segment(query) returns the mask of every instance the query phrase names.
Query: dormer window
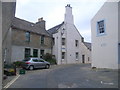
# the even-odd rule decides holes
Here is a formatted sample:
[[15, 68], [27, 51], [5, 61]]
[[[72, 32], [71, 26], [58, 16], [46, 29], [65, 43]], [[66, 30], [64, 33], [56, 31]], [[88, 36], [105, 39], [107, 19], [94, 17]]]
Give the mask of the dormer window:
[[33, 27], [35, 25], [33, 24], [29, 24]]

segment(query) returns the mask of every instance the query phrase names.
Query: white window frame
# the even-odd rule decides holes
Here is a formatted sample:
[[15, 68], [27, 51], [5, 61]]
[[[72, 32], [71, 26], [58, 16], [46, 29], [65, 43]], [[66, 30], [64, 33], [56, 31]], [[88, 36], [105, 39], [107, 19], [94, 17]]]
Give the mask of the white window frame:
[[[65, 52], [63, 52], [61, 53], [61, 58], [62, 58], [62, 60], [65, 60]], [[64, 56], [63, 55], [64, 55]], [[63, 57], [64, 57], [64, 58]]]
[[79, 52], [76, 52], [75, 55], [77, 61], [79, 58]]
[[[106, 29], [105, 28], [106, 24], [105, 26], [105, 20], [99, 20], [101, 21], [97, 21], [97, 36], [105, 35], [106, 33]], [[103, 32], [102, 30], [103, 28]]]

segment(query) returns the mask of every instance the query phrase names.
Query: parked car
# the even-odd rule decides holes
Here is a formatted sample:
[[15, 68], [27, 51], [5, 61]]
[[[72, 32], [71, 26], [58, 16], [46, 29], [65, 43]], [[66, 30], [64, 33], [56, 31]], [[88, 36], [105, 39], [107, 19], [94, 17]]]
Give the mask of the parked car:
[[44, 68], [48, 69], [50, 67], [50, 63], [46, 61], [41, 58], [28, 58], [22, 61], [25, 63], [21, 66], [25, 69], [27, 69], [32, 70], [36, 68]]

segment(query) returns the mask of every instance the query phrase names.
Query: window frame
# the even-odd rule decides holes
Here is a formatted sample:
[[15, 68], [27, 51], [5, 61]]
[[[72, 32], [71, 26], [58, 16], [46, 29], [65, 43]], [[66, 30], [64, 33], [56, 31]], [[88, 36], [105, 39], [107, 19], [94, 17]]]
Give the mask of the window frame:
[[62, 42], [61, 40], [62, 46], [65, 46], [66, 42], [66, 38], [62, 38]]
[[[103, 19], [98, 21], [97, 22], [97, 26], [96, 24], [97, 31], [96, 29], [97, 32], [97, 36], [101, 36], [106, 35], [106, 27], [105, 20]], [[100, 28], [99, 25], [100, 21], [101, 23], [103, 20], [103, 24], [104, 26]], [[100, 29], [104, 29], [104, 32], [102, 33], [100, 33]]]
[[[65, 52], [63, 52], [61, 53], [61, 58], [62, 60], [65, 60]], [[63, 55], [64, 55], [64, 56]], [[63, 57], [64, 57], [64, 58]]]
[[31, 37], [30, 32], [26, 31], [28, 32], [25, 32], [26, 42], [30, 42], [31, 38], [29, 37]]
[[45, 56], [45, 51], [46, 50], [42, 49], [40, 51], [40, 58], [43, 58], [44, 54]]
[[45, 44], [45, 36], [43, 35], [41, 35], [40, 40], [40, 44], [43, 45]]
[[[26, 48], [24, 50], [24, 58], [29, 58], [31, 54], [31, 48]], [[27, 55], [26, 53], [26, 49], [29, 51], [29, 55], [27, 51]]]
[[[38, 57], [38, 49], [33, 49], [33, 57]], [[35, 53], [37, 53], [36, 55], [37, 55], [37, 56], [35, 56]], [[35, 50], [37, 51], [37, 52], [35, 52]]]
[[76, 59], [77, 61], [79, 58], [79, 52], [77, 52], [75, 53]]
[[75, 46], [78, 47], [79, 45], [79, 40], [75, 40]]

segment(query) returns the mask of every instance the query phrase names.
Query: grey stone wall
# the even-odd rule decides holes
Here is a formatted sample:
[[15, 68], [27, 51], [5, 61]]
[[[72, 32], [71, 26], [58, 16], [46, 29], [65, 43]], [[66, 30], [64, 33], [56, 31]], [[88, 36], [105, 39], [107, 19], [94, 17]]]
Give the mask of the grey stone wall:
[[32, 47], [37, 48], [41, 48], [46, 49], [47, 48], [51, 49], [52, 45], [51, 41], [52, 43], [52, 38], [47, 36], [45, 36], [44, 45], [41, 45], [40, 40], [41, 35], [33, 33], [30, 33], [30, 42], [26, 42], [26, 36], [25, 35], [26, 31], [18, 29], [12, 29], [12, 45], [21, 46]]
[[120, 0], [118, 3], [118, 63], [119, 65], [118, 64], [120, 70]]
[[[9, 48], [11, 47], [6, 47], [7, 38], [9, 31], [12, 20], [13, 16], [14, 18], [15, 12], [15, 7], [16, 3], [14, 2], [1, 2], [0, 0], [0, 90], [2, 89], [2, 80], [3, 76], [2, 78], [3, 74], [3, 71], [2, 73], [3, 69], [3, 64], [4, 66], [3, 61], [3, 55], [4, 57], [3, 53], [5, 48]], [[9, 55], [8, 56], [9, 58]]]
[[[2, 16], [3, 14], [2, 19], [2, 27], [3, 31], [2, 32], [2, 38], [3, 36], [2, 40], [3, 38], [2, 45], [3, 43], [2, 50], [3, 55], [1, 56], [3, 56], [3, 60], [5, 60], [9, 65], [11, 61], [11, 38], [10, 40], [11, 36], [11, 30], [10, 32], [11, 23], [15, 15], [15, 13], [16, 3], [14, 2], [2, 2]], [[6, 50], [6, 57], [5, 54], [5, 48]]]
[[2, 89], [2, 4], [0, 0], [0, 90]]

